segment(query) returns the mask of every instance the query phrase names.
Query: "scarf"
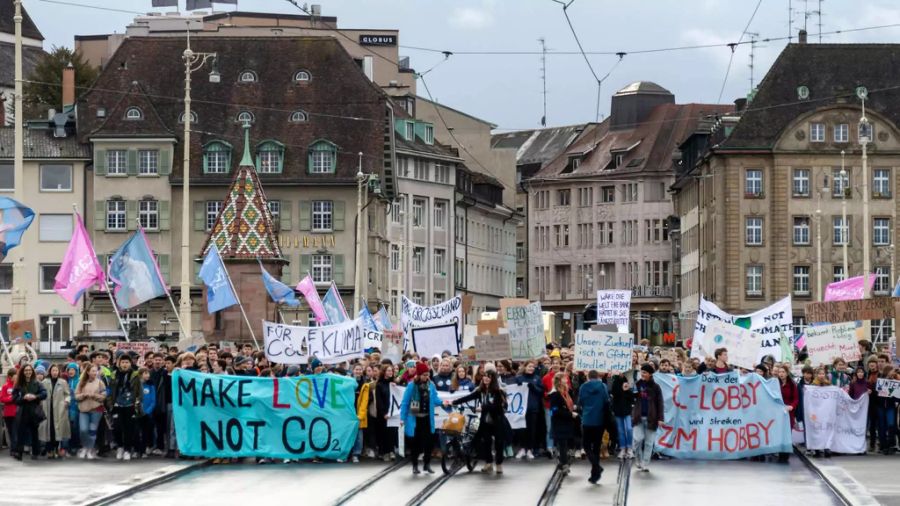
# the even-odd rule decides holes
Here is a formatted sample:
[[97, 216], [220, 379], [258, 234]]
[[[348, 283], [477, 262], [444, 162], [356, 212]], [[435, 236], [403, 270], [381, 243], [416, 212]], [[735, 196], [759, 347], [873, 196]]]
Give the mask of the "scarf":
[[569, 411], [574, 411], [574, 407], [573, 402], [569, 394], [568, 388], [563, 390], [564, 391], [560, 391], [560, 393], [563, 399], [564, 400]]

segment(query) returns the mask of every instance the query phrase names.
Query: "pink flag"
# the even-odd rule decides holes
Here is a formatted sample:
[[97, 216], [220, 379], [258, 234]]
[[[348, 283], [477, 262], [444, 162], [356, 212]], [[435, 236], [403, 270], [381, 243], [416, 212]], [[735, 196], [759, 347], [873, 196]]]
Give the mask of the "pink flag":
[[[864, 298], [865, 290], [865, 276], [857, 276], [840, 281], [831, 283], [826, 286], [824, 297], [824, 301], [860, 300]], [[876, 278], [875, 274], [869, 274], [868, 278], [869, 284], [870, 291], [874, 284]]]
[[63, 261], [55, 278], [54, 290], [64, 299], [72, 305], [76, 305], [82, 294], [93, 285], [105, 286], [105, 273], [98, 260], [94, 249], [83, 223], [81, 216], [75, 213], [75, 229]]
[[319, 296], [312, 278], [309, 274], [301, 280], [296, 287], [299, 292], [303, 294], [313, 313], [317, 322], [322, 323], [328, 323], [328, 318], [321, 300]]

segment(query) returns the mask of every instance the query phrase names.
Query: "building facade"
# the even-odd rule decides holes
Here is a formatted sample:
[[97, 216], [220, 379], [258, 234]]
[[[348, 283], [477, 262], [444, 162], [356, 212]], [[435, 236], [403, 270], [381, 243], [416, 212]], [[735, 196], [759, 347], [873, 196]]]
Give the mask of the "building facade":
[[[15, 10], [13, 0], [0, 0], [0, 127], [13, 125], [14, 121], [15, 57], [15, 26], [13, 21]], [[21, 8], [23, 17], [21, 29], [22, 37], [23, 76], [26, 80], [45, 53], [43, 49], [43, 36], [28, 14], [23, 5]]]
[[[891, 70], [899, 63], [896, 44], [812, 44], [801, 34], [799, 43], [787, 45], [764, 78], [753, 99], [734, 126], [726, 123], [712, 132], [707, 148], [686, 167], [676, 194], [682, 223], [699, 218], [699, 259], [688, 264], [699, 268], [696, 284], [701, 294], [731, 312], [742, 313], [761, 308], [788, 295], [792, 297], [795, 334], [805, 327], [804, 305], [821, 298], [826, 284], [863, 273], [863, 257], [866, 252], [875, 278], [874, 295], [888, 295], [893, 287], [895, 264], [892, 244], [897, 225], [897, 171], [900, 164], [900, 116], [896, 104], [900, 99]], [[871, 336], [879, 343], [892, 334], [892, 320], [872, 321]], [[861, 137], [868, 133], [867, 174], [863, 174]], [[865, 112], [870, 128], [859, 127], [863, 107], [860, 96], [865, 96]], [[869, 221], [863, 220], [863, 200], [868, 200]], [[682, 280], [683, 297], [693, 295]], [[681, 254], [684, 260], [694, 250]]]

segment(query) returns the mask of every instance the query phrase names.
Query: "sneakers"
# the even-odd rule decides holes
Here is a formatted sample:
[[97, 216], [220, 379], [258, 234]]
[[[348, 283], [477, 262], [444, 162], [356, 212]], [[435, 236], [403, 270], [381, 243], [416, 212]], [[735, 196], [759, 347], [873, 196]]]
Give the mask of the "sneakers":
[[86, 452], [86, 459], [89, 460], [96, 460], [97, 458], [96, 450], [94, 449], [93, 449]]
[[621, 449], [618, 451], [617, 458], [621, 460], [624, 459], [625, 459], [626, 451], [625, 449]]
[[526, 459], [530, 461], [535, 459], [535, 456], [531, 450], [528, 450], [526, 453]]
[[151, 453], [151, 455], [158, 456], [163, 456], [164, 454], [163, 450], [159, 449], [154, 449]]
[[352, 456], [351, 461], [353, 463], [359, 463], [359, 459], [358, 456], [354, 456], [356, 455]]
[[386, 462], [390, 462], [392, 459], [392, 454], [388, 453], [390, 454], [385, 454], [383, 457], [383, 461]]
[[526, 450], [523, 448], [519, 450], [515, 456], [516, 459], [521, 460], [526, 457]]
[[641, 471], [645, 473], [649, 473], [650, 471], [649, 467], [645, 466], [646, 467], [641, 468]]
[[122, 460], [124, 456], [124, 448], [120, 447], [116, 449], [116, 459], [118, 460]]
[[489, 463], [490, 464], [485, 464], [483, 468], [481, 470], [482, 473], [489, 473], [493, 472], [493, 465]]
[[643, 470], [643, 467], [639, 460], [635, 464], [635, 466], [636, 470], [641, 471]]
[[376, 454], [374, 450], [372, 449], [368, 449], [366, 452], [366, 456], [369, 458], [373, 459], [376, 458]]
[[626, 451], [626, 459], [633, 459], [636, 457], [632, 448], [628, 448]]
[[79, 449], [77, 453], [77, 458], [81, 459], [85, 459], [86, 457], [87, 451], [83, 448], [81, 449]]
[[503, 474], [503, 471], [502, 464], [497, 464], [496, 467], [496, 474], [501, 475]]
[[126, 451], [123, 454], [122, 460], [129, 461], [131, 460], [131, 453]]

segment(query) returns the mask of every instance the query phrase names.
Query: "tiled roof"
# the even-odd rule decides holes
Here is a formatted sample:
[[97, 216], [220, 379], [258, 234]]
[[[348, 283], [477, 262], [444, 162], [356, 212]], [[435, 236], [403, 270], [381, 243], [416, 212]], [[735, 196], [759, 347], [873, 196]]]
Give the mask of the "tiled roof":
[[502, 148], [517, 149], [517, 164], [542, 164], [551, 160], [570, 145], [587, 126], [583, 124], [575, 125], [504, 133], [492, 135], [492, 148]]
[[[0, 87], [14, 88], [15, 83], [14, 73], [15, 69], [15, 60], [14, 45], [9, 43], [0, 42]], [[42, 49], [31, 46], [23, 46], [23, 77], [28, 78], [42, 58], [46, 54]]]
[[[13, 20], [15, 11], [13, 0], [0, 0], [0, 32], [14, 34], [15, 25]], [[35, 39], [43, 41], [44, 38], [31, 18], [23, 4], [22, 11], [23, 15], [22, 28], [22, 33], [23, 37]]]
[[[46, 130], [34, 130], [26, 129], [24, 141], [25, 150], [23, 155], [27, 159], [50, 159], [54, 158], [69, 159], [90, 159], [91, 155], [89, 146], [79, 143], [75, 137], [57, 138], [53, 137], [52, 131]], [[14, 128], [10, 127], [0, 128], [0, 159], [12, 159], [14, 155]]]
[[[90, 132], [89, 137], [116, 137], [129, 136], [144, 137], [173, 136], [173, 131], [165, 125], [156, 110], [154, 105], [138, 82], [132, 82], [129, 86], [126, 93], [122, 94], [120, 100], [111, 108], [107, 110], [105, 119], [94, 131]], [[130, 119], [126, 117], [127, 110], [134, 108], [141, 110], [142, 118], [138, 120]]]

